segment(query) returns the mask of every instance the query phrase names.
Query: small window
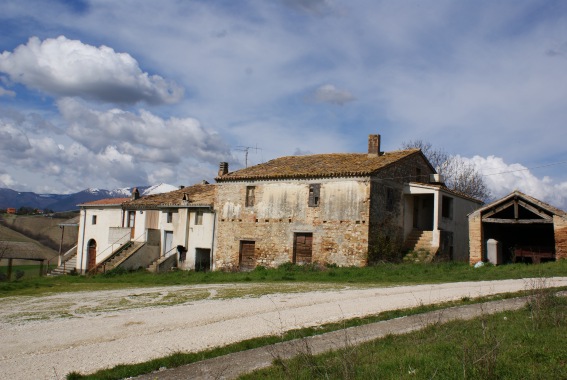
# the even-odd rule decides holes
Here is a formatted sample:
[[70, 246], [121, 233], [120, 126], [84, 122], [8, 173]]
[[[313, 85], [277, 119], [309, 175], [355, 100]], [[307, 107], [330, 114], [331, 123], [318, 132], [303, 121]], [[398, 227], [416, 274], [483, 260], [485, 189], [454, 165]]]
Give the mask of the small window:
[[135, 221], [135, 211], [129, 211], [128, 214], [127, 227], [134, 227]]
[[416, 167], [416, 176], [415, 181], [418, 182], [423, 182], [421, 178], [422, 174], [421, 169], [422, 168]]
[[453, 198], [445, 196], [442, 196], [442, 209], [441, 213], [443, 218], [453, 219]]
[[167, 212], [166, 217], [166, 223], [172, 223], [172, 219], [173, 213], [171, 212]]
[[92, 225], [96, 225], [97, 223], [97, 215], [92, 215]]
[[203, 211], [199, 210], [195, 212], [195, 225], [202, 225], [203, 223]]
[[309, 187], [309, 195], [308, 206], [311, 207], [317, 207], [319, 206], [320, 198], [320, 184], [311, 184]]
[[246, 204], [245, 202], [246, 207], [250, 207], [254, 206], [255, 202], [255, 186], [247, 186], [246, 189]]

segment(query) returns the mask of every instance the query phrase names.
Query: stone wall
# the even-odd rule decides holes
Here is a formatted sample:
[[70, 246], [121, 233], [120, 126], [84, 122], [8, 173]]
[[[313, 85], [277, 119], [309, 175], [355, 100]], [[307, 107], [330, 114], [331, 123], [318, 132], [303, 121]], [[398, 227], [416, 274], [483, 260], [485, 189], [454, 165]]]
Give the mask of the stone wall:
[[557, 260], [562, 259], [567, 259], [567, 219], [563, 217], [555, 215], [553, 219], [554, 223], [554, 232], [555, 242], [556, 258]]
[[469, 220], [469, 261], [471, 265], [473, 265], [482, 260], [484, 253], [484, 247], [482, 229], [482, 217], [479, 211], [470, 215]]
[[[240, 240], [255, 241], [255, 264], [270, 267], [293, 261], [294, 233], [313, 233], [312, 262], [331, 263], [343, 266], [365, 266], [368, 249], [369, 200], [370, 182], [366, 179], [333, 179], [285, 181], [268, 181], [225, 183], [218, 187], [217, 200], [219, 211], [216, 239], [217, 243], [214, 260], [215, 268], [228, 270], [238, 268], [239, 260]], [[320, 184], [320, 198], [319, 205], [315, 207], [308, 207], [309, 184]], [[254, 194], [255, 198], [254, 207], [245, 207], [246, 186], [255, 186]]]
[[428, 182], [429, 176], [433, 171], [421, 155], [415, 154], [381, 170], [377, 176], [373, 177], [370, 204], [369, 249], [369, 262], [392, 261], [398, 261], [402, 259], [403, 234], [404, 217], [403, 212], [403, 184], [410, 182]]

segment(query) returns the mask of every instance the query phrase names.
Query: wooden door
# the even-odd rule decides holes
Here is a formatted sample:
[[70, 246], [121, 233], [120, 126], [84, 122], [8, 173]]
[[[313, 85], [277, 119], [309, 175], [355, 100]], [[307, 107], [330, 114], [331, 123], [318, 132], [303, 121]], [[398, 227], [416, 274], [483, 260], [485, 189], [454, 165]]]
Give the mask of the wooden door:
[[294, 236], [294, 242], [293, 263], [300, 264], [306, 264], [312, 262], [312, 251], [313, 233], [296, 233]]
[[255, 256], [255, 241], [240, 241], [239, 262], [240, 270], [250, 270], [254, 269], [256, 265]]
[[131, 232], [130, 237], [132, 241], [135, 237], [135, 211], [129, 211], [128, 214], [128, 218], [127, 225], [131, 230]]
[[173, 231], [165, 231], [164, 238], [164, 250], [163, 254], [164, 256], [171, 253], [171, 252], [173, 248]]
[[95, 268], [96, 266], [96, 249], [97, 245], [95, 240], [90, 240], [88, 244], [88, 254], [87, 267], [87, 271], [89, 271]]

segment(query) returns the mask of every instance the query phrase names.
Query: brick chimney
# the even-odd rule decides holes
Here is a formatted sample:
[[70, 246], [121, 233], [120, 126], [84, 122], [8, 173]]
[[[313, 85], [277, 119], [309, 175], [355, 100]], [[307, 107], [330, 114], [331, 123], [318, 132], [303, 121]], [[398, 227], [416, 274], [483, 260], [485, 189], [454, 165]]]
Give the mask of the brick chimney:
[[380, 150], [380, 135], [378, 134], [370, 134], [368, 138], [368, 155], [377, 156], [381, 155]]
[[133, 188], [132, 191], [131, 200], [135, 200], [140, 198], [140, 194], [138, 188]]
[[228, 172], [228, 163], [226, 162], [220, 162], [218, 174], [219, 178], [220, 177], [227, 174]]

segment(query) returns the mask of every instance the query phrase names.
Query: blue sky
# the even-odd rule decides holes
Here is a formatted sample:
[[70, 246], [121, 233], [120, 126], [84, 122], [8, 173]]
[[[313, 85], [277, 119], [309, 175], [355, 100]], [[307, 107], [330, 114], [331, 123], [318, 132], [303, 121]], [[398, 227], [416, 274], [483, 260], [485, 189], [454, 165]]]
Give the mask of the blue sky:
[[232, 170], [244, 166], [244, 147], [249, 147], [248, 165], [285, 155], [336, 152], [365, 152], [368, 134], [381, 133], [383, 150], [396, 150], [406, 141], [422, 139], [479, 167], [495, 197], [518, 189], [561, 208], [567, 208], [567, 1], [346, 1], [318, 0], [238, 1], [150, 1], [136, 0], [62, 1], [4, 0], [0, 6], [0, 186], [25, 191], [67, 193], [90, 187], [113, 188], [162, 183], [190, 185], [203, 179], [213, 180], [220, 161], [228, 161]]

